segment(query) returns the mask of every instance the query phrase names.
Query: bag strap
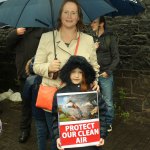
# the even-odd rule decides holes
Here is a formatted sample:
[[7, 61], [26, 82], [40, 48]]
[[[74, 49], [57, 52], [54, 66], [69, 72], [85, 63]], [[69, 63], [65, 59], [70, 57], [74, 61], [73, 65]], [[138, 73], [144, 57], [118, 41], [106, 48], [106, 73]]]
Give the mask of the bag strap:
[[75, 50], [74, 54], [76, 57], [78, 49], [80, 40], [80, 36], [79, 35], [78, 39]]

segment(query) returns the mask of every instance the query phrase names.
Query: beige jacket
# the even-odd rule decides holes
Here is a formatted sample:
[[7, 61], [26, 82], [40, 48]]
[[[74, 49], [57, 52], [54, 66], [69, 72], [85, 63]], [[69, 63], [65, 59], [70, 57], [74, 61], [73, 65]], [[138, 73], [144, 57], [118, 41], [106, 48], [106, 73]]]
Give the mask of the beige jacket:
[[[61, 69], [63, 65], [64, 65], [71, 55], [74, 55], [74, 53], [76, 46], [78, 38], [80, 35], [80, 40], [78, 49], [77, 54], [77, 55], [84, 56], [88, 61], [94, 68], [98, 75], [99, 70], [99, 66], [97, 62], [96, 50], [94, 46], [93, 38], [90, 36], [84, 33], [80, 32], [78, 32], [77, 37], [76, 39], [72, 40], [68, 48], [65, 43], [61, 40], [59, 31], [55, 31], [55, 37], [56, 49], [57, 59], [60, 60], [61, 64]], [[58, 78], [55, 80], [52, 79], [52, 75], [54, 74], [49, 75], [48, 72], [48, 68], [51, 63], [54, 59], [54, 51], [53, 36], [53, 32], [43, 33], [36, 53], [35, 60], [33, 68], [35, 73], [41, 76], [43, 76], [42, 83], [44, 85], [59, 87], [61, 83], [60, 79]]]

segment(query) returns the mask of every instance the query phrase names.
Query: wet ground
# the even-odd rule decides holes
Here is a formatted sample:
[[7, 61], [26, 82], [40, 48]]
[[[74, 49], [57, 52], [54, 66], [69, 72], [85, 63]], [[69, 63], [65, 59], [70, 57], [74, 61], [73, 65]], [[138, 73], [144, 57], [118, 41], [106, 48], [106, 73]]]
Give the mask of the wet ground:
[[[150, 124], [146, 124], [144, 123], [142, 124], [130, 122], [126, 123], [121, 123], [120, 121], [116, 121], [113, 127], [113, 131], [107, 138], [105, 143], [104, 150], [150, 150]], [[35, 134], [34, 122], [33, 121], [32, 128], [32, 132], [30, 137], [28, 141], [24, 144], [22, 144], [18, 143], [19, 129], [19, 123], [21, 111], [21, 104], [19, 103], [14, 103], [6, 100], [2, 102], [0, 102], [0, 107], [3, 111], [3, 113], [0, 112], [0, 119], [2, 120], [3, 124], [3, 131], [0, 135], [0, 150], [37, 150], [37, 146]]]

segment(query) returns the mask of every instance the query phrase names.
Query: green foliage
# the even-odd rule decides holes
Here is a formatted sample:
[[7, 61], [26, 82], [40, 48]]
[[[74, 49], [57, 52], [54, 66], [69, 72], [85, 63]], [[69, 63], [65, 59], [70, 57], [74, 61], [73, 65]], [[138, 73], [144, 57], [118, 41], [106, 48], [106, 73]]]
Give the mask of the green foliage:
[[118, 93], [119, 93], [119, 98], [122, 102], [125, 98], [126, 94], [124, 89], [122, 88], [121, 87]]
[[130, 114], [127, 110], [127, 112], [121, 112], [120, 114], [120, 118], [122, 118], [124, 122], [128, 121], [130, 116]]
[[118, 98], [119, 100], [114, 104], [114, 108], [116, 113], [116, 116], [123, 120], [125, 122], [129, 120], [130, 114], [127, 110], [126, 112], [124, 105], [125, 107], [125, 101], [126, 93], [124, 88], [120, 88], [118, 92]]

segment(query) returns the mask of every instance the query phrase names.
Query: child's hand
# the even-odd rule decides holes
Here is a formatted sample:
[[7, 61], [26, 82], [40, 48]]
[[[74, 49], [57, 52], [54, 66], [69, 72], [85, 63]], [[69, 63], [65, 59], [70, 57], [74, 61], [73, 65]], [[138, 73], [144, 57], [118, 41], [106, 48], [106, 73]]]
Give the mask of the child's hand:
[[91, 84], [92, 90], [96, 90], [98, 93], [100, 89], [97, 81], [95, 81]]
[[27, 75], [30, 75], [30, 70], [29, 67], [30, 69], [30, 64], [32, 60], [33, 59], [29, 59], [25, 67], [25, 71]]
[[60, 150], [64, 150], [61, 146], [60, 138], [58, 138], [56, 142], [57, 142], [57, 148]]
[[104, 140], [103, 138], [100, 138], [100, 140], [98, 144], [95, 146], [103, 146], [105, 141]]

